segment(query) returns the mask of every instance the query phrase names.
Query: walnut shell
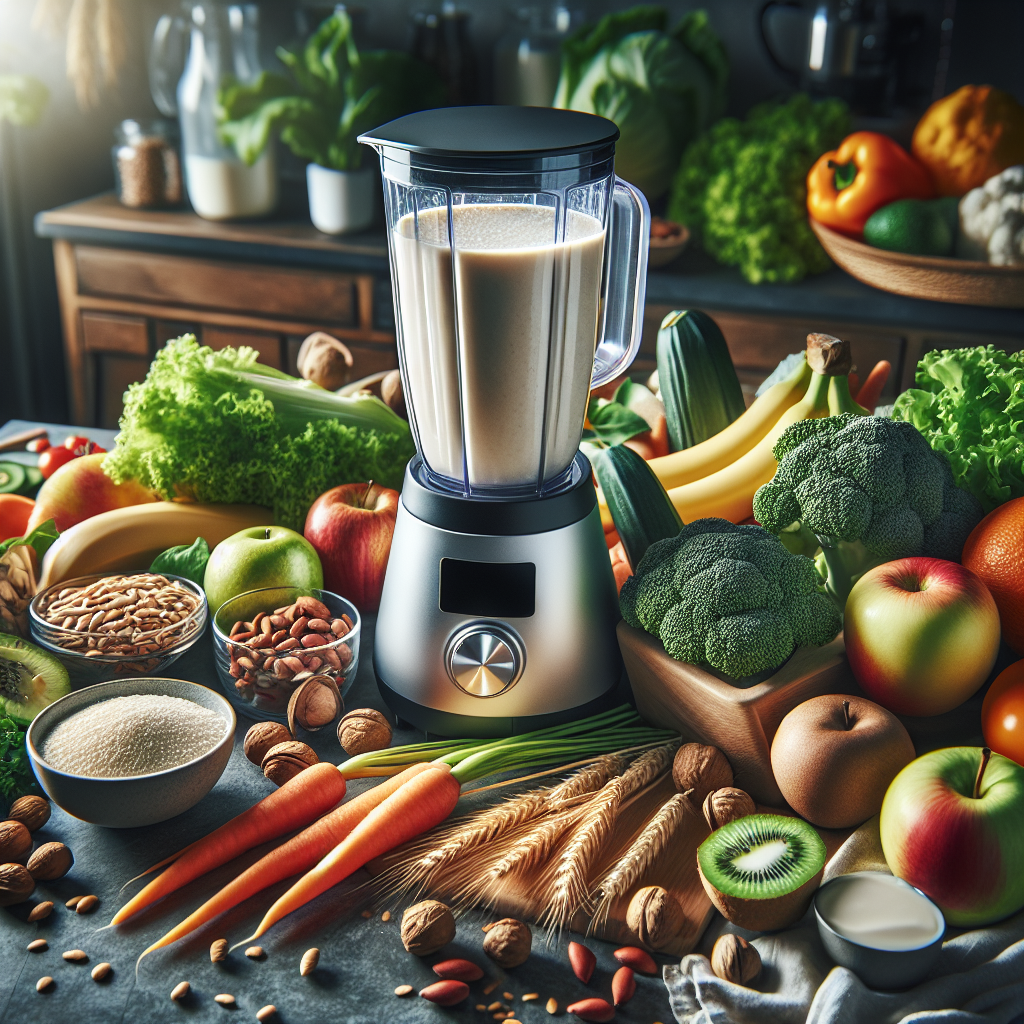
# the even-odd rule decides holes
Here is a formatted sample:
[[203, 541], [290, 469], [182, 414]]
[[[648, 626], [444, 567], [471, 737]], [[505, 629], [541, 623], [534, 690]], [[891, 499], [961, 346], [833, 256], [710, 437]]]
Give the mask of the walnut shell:
[[12, 804], [8, 815], [9, 819], [21, 822], [31, 832], [35, 832], [45, 824], [51, 815], [51, 805], [47, 799], [38, 795], [27, 795], [19, 798]]
[[455, 921], [451, 911], [445, 904], [435, 900], [425, 900], [406, 909], [402, 917], [401, 930], [401, 938], [406, 951], [419, 956], [425, 956], [434, 953], [453, 939], [456, 931]]
[[313, 749], [303, 742], [293, 740], [279, 743], [269, 749], [264, 757], [261, 766], [266, 777], [279, 787], [307, 768], [319, 762], [319, 758]]
[[677, 936], [686, 921], [685, 914], [677, 899], [661, 886], [647, 886], [637, 891], [632, 898], [627, 910], [626, 921], [627, 926], [643, 945], [655, 950], [665, 947]]
[[738, 935], [727, 933], [721, 935], [716, 941], [712, 951], [711, 962], [712, 969], [719, 978], [739, 985], [746, 986], [760, 975], [762, 966], [761, 959], [757, 949], [745, 939]]
[[349, 381], [354, 360], [351, 352], [342, 342], [323, 331], [316, 331], [305, 338], [300, 347], [297, 357], [297, 366], [300, 376], [315, 383], [328, 390], [335, 390], [345, 385]]
[[703, 806], [704, 816], [710, 828], [715, 830], [734, 820], [755, 813], [756, 807], [752, 798], [743, 790], [731, 786], [715, 790], [706, 797]]
[[381, 380], [380, 389], [382, 401], [403, 419], [408, 419], [400, 371], [396, 369], [391, 371]]
[[532, 934], [528, 925], [515, 919], [505, 918], [495, 923], [488, 931], [483, 942], [483, 949], [487, 956], [504, 968], [512, 968], [524, 963], [530, 954], [532, 945]]
[[367, 708], [354, 710], [344, 715], [338, 725], [338, 737], [340, 745], [347, 754], [351, 756], [387, 748], [392, 741], [392, 728], [386, 717], [378, 710]]
[[51, 881], [62, 877], [67, 874], [73, 863], [73, 857], [68, 847], [59, 842], [50, 842], [39, 846], [28, 859], [27, 869], [34, 880], [39, 881]]
[[683, 794], [689, 793], [691, 808], [695, 810], [701, 806], [708, 794], [718, 789], [733, 786], [733, 772], [726, 757], [717, 747], [691, 742], [681, 746], [675, 756], [672, 769], [673, 782], [677, 791]]
[[279, 722], [263, 721], [253, 724], [245, 735], [243, 746], [244, 753], [247, 759], [260, 768], [264, 758], [269, 750], [276, 745], [290, 741], [292, 737], [286, 726]]
[[0, 863], [21, 861], [32, 848], [32, 839], [29, 830], [21, 821], [11, 820], [5, 820], [0, 825]]
[[24, 865], [12, 863], [0, 864], [0, 906], [10, 906], [27, 900], [34, 890], [35, 882]]
[[298, 686], [291, 695], [287, 708], [288, 725], [294, 736], [297, 725], [310, 732], [314, 732], [331, 723], [343, 708], [343, 702], [336, 682], [332, 677], [323, 675], [309, 677]]

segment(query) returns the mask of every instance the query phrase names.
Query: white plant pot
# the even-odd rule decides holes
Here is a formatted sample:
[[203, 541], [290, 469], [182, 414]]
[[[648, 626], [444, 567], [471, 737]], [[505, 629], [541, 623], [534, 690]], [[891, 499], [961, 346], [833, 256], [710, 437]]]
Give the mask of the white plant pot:
[[361, 230], [369, 226], [373, 220], [377, 172], [375, 167], [366, 168], [356, 171], [338, 171], [310, 163], [307, 167], [307, 180], [310, 214], [314, 226], [322, 232], [329, 234], [339, 234]]

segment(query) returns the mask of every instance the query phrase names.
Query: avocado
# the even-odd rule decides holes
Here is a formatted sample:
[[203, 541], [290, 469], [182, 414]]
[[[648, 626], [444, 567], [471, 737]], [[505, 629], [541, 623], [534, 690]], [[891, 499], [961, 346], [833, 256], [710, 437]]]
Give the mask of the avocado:
[[928, 256], [952, 256], [956, 235], [956, 200], [941, 199], [935, 200], [901, 199], [889, 204], [874, 212], [865, 225], [863, 235], [864, 241], [873, 246], [891, 251]]
[[0, 716], [9, 717], [19, 724], [28, 725], [40, 711], [71, 691], [68, 673], [60, 661], [37, 646], [17, 637], [0, 632]]

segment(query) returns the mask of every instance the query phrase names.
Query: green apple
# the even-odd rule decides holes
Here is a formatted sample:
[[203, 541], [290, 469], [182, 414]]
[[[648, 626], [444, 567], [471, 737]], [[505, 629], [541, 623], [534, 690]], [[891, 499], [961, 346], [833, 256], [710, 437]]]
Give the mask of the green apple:
[[282, 526], [251, 527], [233, 534], [215, 547], [207, 564], [203, 583], [212, 616], [228, 600], [248, 591], [270, 587], [323, 588], [323, 573], [319, 557], [311, 544], [301, 534]]

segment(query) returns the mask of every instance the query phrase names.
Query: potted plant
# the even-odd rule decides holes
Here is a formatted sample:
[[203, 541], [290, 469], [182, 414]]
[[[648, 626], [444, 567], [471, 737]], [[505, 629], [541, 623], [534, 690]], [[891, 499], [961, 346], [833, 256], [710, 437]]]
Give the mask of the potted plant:
[[398, 51], [374, 50], [360, 54], [353, 39], [351, 21], [343, 10], [326, 19], [300, 51], [279, 47], [276, 54], [290, 72], [290, 77], [265, 71], [250, 85], [228, 79], [218, 93], [220, 136], [246, 164], [253, 164], [269, 143], [272, 133], [279, 129], [281, 139], [297, 156], [308, 158], [307, 179], [311, 219], [319, 231], [336, 234], [363, 229], [373, 221], [377, 173], [374, 166], [366, 163], [368, 151], [355, 141], [360, 133], [405, 114], [443, 102], [443, 87], [435, 72], [419, 60]]

